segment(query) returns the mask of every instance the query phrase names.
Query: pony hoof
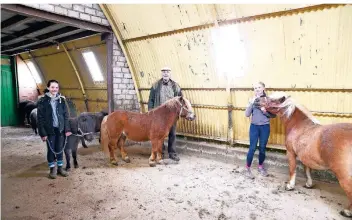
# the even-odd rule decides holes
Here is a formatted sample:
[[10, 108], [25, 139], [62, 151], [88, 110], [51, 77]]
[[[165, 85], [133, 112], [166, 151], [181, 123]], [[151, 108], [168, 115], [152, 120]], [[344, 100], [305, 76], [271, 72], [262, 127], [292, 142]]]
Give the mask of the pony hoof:
[[288, 184], [285, 186], [285, 190], [287, 191], [291, 191], [295, 188], [293, 187]]
[[74, 168], [79, 168], [79, 166], [80, 165], [76, 164], [75, 163]]
[[155, 167], [156, 165], [155, 161], [150, 161], [149, 164], [150, 167]]
[[123, 159], [126, 163], [130, 163], [131, 162], [129, 158], [130, 157], [125, 157], [125, 159]]
[[345, 217], [350, 218], [352, 218], [352, 211], [350, 211], [346, 209], [341, 211], [340, 210], [340, 214]]
[[306, 183], [303, 187], [309, 189], [313, 189], [314, 187], [314, 185]]
[[111, 161], [110, 163], [115, 166], [119, 166], [118, 165], [117, 161]]
[[159, 159], [158, 164], [164, 165], [165, 164], [164, 160], [160, 160]]

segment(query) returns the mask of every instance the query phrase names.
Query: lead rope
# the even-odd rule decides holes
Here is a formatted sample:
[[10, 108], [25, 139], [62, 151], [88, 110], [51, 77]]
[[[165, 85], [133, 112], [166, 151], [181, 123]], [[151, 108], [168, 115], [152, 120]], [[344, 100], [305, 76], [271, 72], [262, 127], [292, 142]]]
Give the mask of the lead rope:
[[47, 141], [49, 147], [53, 154], [54, 153], [56, 155], [60, 154], [64, 151], [67, 144], [67, 136], [65, 136], [65, 140], [63, 149], [59, 152], [57, 153], [53, 150], [51, 146], [50, 141], [48, 138]]

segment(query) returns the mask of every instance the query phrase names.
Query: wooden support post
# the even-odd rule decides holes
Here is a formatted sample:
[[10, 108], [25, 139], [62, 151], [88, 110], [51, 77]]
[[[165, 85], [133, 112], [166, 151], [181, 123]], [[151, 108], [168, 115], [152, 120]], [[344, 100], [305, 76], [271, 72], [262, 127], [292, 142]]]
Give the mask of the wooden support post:
[[114, 110], [114, 106], [113, 87], [113, 34], [111, 33], [105, 33], [102, 35], [102, 39], [106, 41], [107, 53], [107, 80], [106, 78], [107, 83], [108, 107], [109, 114], [113, 112]]
[[228, 129], [227, 140], [230, 146], [234, 145], [233, 144], [234, 137], [233, 134], [234, 134], [233, 127], [233, 120], [232, 116], [233, 106], [231, 94], [230, 85], [231, 80], [227, 79], [227, 84], [226, 89], [227, 97], [228, 115]]
[[81, 80], [80, 76], [75, 64], [74, 64], [73, 60], [71, 56], [67, 50], [67, 49], [64, 43], [61, 43], [61, 45], [63, 48], [73, 68], [80, 85], [81, 89], [83, 95], [86, 108], [86, 111], [89, 112], [88, 103], [88, 101], [83, 84]]

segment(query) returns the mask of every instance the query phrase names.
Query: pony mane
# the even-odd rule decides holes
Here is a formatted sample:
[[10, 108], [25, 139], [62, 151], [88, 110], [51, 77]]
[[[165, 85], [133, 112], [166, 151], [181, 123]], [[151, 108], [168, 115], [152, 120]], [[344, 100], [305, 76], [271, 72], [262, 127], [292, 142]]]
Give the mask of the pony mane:
[[179, 104], [178, 98], [180, 97], [175, 97], [173, 98], [168, 100], [159, 106], [151, 110], [150, 112], [153, 112], [159, 109], [164, 108], [173, 109], [177, 108], [177, 107]]
[[286, 94], [287, 93], [281, 92], [276, 92], [269, 96], [271, 100], [278, 100], [284, 97], [285, 97], [285, 101], [279, 105], [280, 108], [284, 108], [285, 110], [283, 114], [288, 118], [290, 118], [296, 109], [296, 108], [300, 110], [303, 114], [315, 124], [320, 124], [320, 123], [305, 106], [302, 105], [297, 102], [291, 97]]
[[165, 106], [170, 109], [173, 109], [179, 107], [177, 106], [181, 104], [178, 100], [179, 97], [175, 97], [173, 98], [168, 100], [162, 105], [160, 106]]

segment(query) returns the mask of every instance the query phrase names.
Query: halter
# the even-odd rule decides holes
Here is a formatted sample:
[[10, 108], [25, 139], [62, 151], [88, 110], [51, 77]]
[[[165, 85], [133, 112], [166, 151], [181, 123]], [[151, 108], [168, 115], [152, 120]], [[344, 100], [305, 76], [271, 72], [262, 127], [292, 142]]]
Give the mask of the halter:
[[80, 133], [81, 134], [72, 134], [74, 133], [70, 134], [78, 137], [84, 137], [86, 135], [94, 133], [95, 132], [90, 132], [86, 133], [82, 132], [82, 131], [79, 127], [78, 130]]
[[184, 110], [188, 112], [189, 113], [194, 113], [192, 112], [186, 108], [184, 106], [179, 100], [175, 100], [181, 105], [181, 109], [179, 115], [180, 118], [183, 110]]
[[[67, 138], [69, 137], [65, 136], [65, 140], [63, 149], [59, 152], [55, 152], [51, 146], [51, 144], [49, 140], [48, 138], [47, 141], [47, 142], [51, 151], [56, 155], [60, 154], [65, 150], [67, 143]], [[94, 132], [83, 133], [81, 129], [79, 127], [78, 130], [81, 134], [72, 134], [74, 133], [70, 134], [78, 137], [84, 137], [86, 135], [94, 133]]]

